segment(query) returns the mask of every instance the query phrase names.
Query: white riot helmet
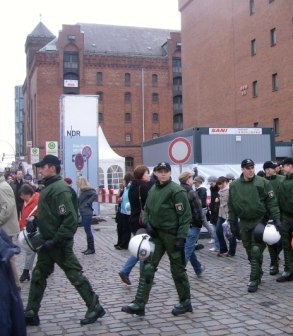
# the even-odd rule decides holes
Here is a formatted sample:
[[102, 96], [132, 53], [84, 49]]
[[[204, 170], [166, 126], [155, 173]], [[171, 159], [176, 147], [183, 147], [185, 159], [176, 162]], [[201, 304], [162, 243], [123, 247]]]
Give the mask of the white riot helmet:
[[37, 229], [37, 230], [31, 233], [28, 233], [25, 227], [19, 234], [18, 237], [19, 247], [20, 245], [21, 249], [27, 252], [35, 251], [33, 252], [35, 252], [43, 246], [44, 242], [44, 241], [41, 237], [38, 228]]
[[278, 230], [276, 229], [275, 225], [271, 224], [267, 224], [265, 227], [263, 234], [263, 241], [269, 245], [271, 245], [275, 244], [280, 240], [281, 236]]
[[145, 234], [139, 234], [131, 238], [130, 242], [129, 243], [128, 249], [131, 254], [140, 260], [144, 260], [148, 258], [154, 251], [155, 247], [154, 243], [149, 239], [151, 238], [148, 234], [144, 233]]

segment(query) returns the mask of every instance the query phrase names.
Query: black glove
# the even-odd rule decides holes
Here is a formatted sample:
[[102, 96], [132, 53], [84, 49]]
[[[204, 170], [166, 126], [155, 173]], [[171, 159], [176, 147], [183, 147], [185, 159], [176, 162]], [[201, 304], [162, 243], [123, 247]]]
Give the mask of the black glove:
[[157, 236], [157, 231], [149, 221], [148, 220], [145, 224], [146, 228], [146, 231], [149, 236], [153, 238], [156, 238]]
[[175, 241], [175, 251], [184, 251], [185, 247], [185, 243], [186, 239], [184, 238], [177, 238]]
[[277, 231], [280, 231], [281, 229], [281, 223], [280, 219], [275, 219], [274, 221], [273, 219], [274, 226], [275, 226]]
[[230, 225], [231, 232], [236, 238], [236, 239], [240, 240], [240, 232], [239, 227], [238, 220], [234, 220], [236, 221], [228, 221]]
[[27, 233], [32, 233], [36, 231], [37, 229], [37, 218], [33, 216], [31, 216], [27, 219], [26, 224], [26, 229]]
[[57, 242], [53, 239], [49, 240], [46, 240], [43, 245], [41, 249], [44, 251], [50, 251], [55, 247], [56, 243]]

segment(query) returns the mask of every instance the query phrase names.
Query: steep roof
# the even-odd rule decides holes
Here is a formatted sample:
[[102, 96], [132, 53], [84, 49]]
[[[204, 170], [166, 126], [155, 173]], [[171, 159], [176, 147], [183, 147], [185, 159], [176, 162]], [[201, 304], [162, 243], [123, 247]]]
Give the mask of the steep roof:
[[[94, 53], [114, 55], [133, 55], [162, 56], [162, 45], [166, 43], [167, 39], [170, 38], [170, 33], [175, 31], [169, 29], [147, 28], [139, 27], [119, 26], [99, 24], [89, 24], [79, 23], [76, 25], [80, 26], [80, 30], [84, 33], [84, 49], [85, 53]], [[43, 52], [48, 51], [57, 50], [57, 38], [41, 49]]]
[[54, 38], [55, 36], [56, 35], [52, 34], [50, 30], [41, 22], [39, 22], [39, 23], [34, 29], [28, 36], [31, 37], [43, 37]]

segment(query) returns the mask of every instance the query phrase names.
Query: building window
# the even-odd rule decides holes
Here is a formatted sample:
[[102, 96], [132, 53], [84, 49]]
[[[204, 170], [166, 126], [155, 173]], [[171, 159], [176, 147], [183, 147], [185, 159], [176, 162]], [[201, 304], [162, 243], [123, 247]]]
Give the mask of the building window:
[[253, 125], [253, 127], [257, 128], [258, 126], [259, 128], [259, 122], [254, 122]]
[[125, 142], [127, 143], [131, 143], [132, 142], [132, 138], [130, 133], [126, 133], [125, 136]]
[[183, 130], [183, 114], [181, 113], [177, 113], [179, 114], [174, 115], [173, 120], [173, 128], [174, 132], [176, 132], [182, 130]]
[[258, 82], [256, 81], [255, 80], [252, 84], [252, 91], [253, 97], [258, 97]]
[[124, 101], [127, 105], [128, 104], [131, 102], [131, 94], [128, 92], [124, 94]]
[[173, 58], [172, 61], [173, 73], [180, 73], [182, 72], [181, 65], [181, 59], [179, 58]]
[[125, 73], [125, 86], [130, 86], [131, 84], [131, 77], [130, 73]]
[[126, 172], [132, 172], [134, 168], [134, 158], [132, 157], [126, 157], [125, 160], [125, 166]]
[[103, 92], [97, 92], [98, 98], [99, 103], [103, 102], [104, 98], [104, 96]]
[[275, 46], [277, 41], [276, 32], [276, 28], [272, 28], [274, 29], [271, 29], [270, 33], [271, 35], [271, 46]]
[[152, 121], [153, 123], [157, 123], [159, 120], [159, 114], [157, 113], [153, 113], [152, 116]]
[[250, 0], [250, 15], [253, 15], [255, 12], [255, 7], [254, 0]]
[[156, 105], [159, 101], [159, 95], [157, 93], [153, 93], [152, 96], [152, 103], [156, 103]]
[[99, 112], [98, 117], [99, 120], [97, 121], [100, 123], [104, 122], [103, 121], [103, 113]]
[[154, 133], [152, 137], [154, 139], [158, 138], [159, 136], [159, 134], [158, 133]]
[[131, 113], [125, 113], [125, 123], [130, 123], [131, 121]]
[[153, 74], [152, 77], [152, 87], [157, 87], [158, 85], [158, 75], [157, 74]]
[[252, 56], [256, 55], [256, 40], [254, 39], [252, 40], [251, 41], [251, 54]]
[[99, 173], [98, 174], [98, 178], [99, 188], [104, 188], [105, 186], [105, 180], [104, 180], [105, 178], [103, 169], [100, 166], [98, 169]]
[[101, 72], [97, 72], [96, 78], [97, 80], [97, 85], [103, 85], [103, 73]]
[[269, 0], [269, 3], [271, 3], [275, 0]]
[[65, 72], [67, 71], [74, 70], [78, 70], [79, 59], [78, 58], [78, 53], [69, 52], [65, 52], [64, 55], [64, 61], [63, 59], [64, 64], [64, 68]]
[[274, 125], [274, 128], [275, 136], [278, 136], [280, 133], [279, 118], [275, 118], [273, 121]]
[[272, 89], [273, 91], [277, 91], [279, 88], [278, 80], [278, 76], [276, 72], [275, 74], [272, 75]]

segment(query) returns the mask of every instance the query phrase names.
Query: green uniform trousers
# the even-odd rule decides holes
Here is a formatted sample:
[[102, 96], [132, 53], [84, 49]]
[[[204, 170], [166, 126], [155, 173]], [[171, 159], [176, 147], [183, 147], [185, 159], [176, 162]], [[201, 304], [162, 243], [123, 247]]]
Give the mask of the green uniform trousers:
[[165, 231], [157, 230], [159, 236], [152, 241], [155, 243], [155, 249], [153, 254], [150, 259], [144, 261], [143, 266], [141, 270], [138, 288], [135, 298], [135, 302], [141, 305], [145, 305], [148, 301], [153, 282], [155, 272], [161, 259], [166, 251], [169, 258], [171, 272], [179, 298], [180, 304], [185, 305], [190, 304], [190, 287], [188, 278], [185, 267], [185, 258], [184, 249], [181, 251], [176, 251], [175, 246], [176, 236]]
[[[95, 294], [87, 278], [82, 273], [82, 268], [79, 262], [73, 252], [73, 240], [68, 240], [70, 241], [63, 242], [61, 247], [55, 247], [49, 251], [44, 251], [40, 250], [38, 253], [38, 257], [36, 265], [32, 273], [32, 277], [28, 300], [26, 311], [33, 310], [36, 315], [40, 308], [42, 298], [47, 285], [47, 278], [54, 270], [54, 264], [56, 263], [65, 273], [68, 279], [77, 290], [89, 309], [95, 297]], [[60, 285], [60, 293], [62, 289]]]
[[285, 218], [287, 219], [283, 219], [281, 229], [281, 235], [282, 245], [284, 253], [284, 271], [293, 274], [293, 251], [291, 245], [292, 236], [293, 232], [293, 219], [289, 219]]
[[260, 220], [255, 221], [247, 221], [240, 219], [240, 229], [241, 239], [247, 255], [249, 261], [251, 265], [250, 281], [256, 281], [261, 279], [263, 273], [262, 269], [263, 257], [263, 252], [267, 246], [264, 242], [260, 243], [255, 242], [254, 237], [254, 229], [259, 222], [260, 224]]

